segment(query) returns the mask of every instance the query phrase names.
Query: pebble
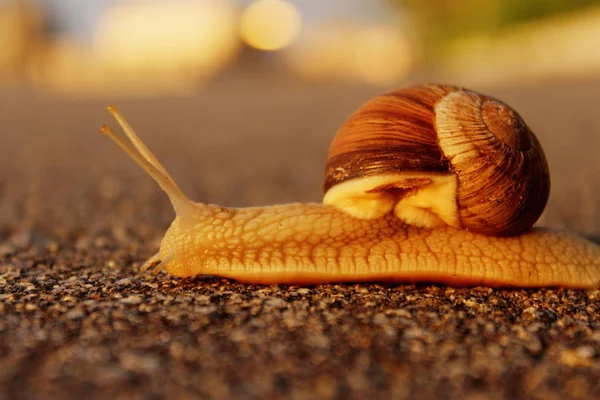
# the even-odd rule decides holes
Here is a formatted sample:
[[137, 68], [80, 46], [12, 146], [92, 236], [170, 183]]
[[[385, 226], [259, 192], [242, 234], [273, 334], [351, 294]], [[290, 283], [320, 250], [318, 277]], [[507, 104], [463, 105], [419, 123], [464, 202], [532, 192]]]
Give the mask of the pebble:
[[143, 302], [143, 297], [137, 295], [133, 295], [120, 299], [119, 301], [122, 303], [126, 304], [135, 305], [139, 304]]

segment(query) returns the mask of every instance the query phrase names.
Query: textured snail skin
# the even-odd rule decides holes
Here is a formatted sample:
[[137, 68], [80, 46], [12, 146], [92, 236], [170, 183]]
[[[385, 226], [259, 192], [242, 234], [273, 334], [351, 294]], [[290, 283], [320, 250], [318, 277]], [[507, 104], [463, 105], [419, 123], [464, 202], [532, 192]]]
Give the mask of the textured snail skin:
[[101, 129], [153, 178], [169, 197], [176, 213], [176, 218], [162, 240], [159, 251], [142, 266], [142, 271], [152, 267], [155, 274], [162, 270], [179, 277], [209, 274], [232, 278], [243, 282], [267, 284], [282, 283], [309, 284], [354, 281], [439, 282], [456, 285], [478, 285], [528, 287], [551, 286], [578, 288], [594, 288], [600, 286], [600, 247], [570, 233], [536, 228], [514, 237], [493, 237], [447, 226], [431, 229], [408, 226], [391, 214], [371, 219], [359, 219], [327, 204], [294, 204], [255, 208], [232, 209], [192, 202], [183, 194], [166, 170], [137, 136], [116, 109], [112, 106], [107, 109], [118, 121], [133, 145], [125, 142], [105, 125]]
[[250, 283], [272, 284], [276, 283], [305, 284], [352, 281], [440, 282], [455, 285], [475, 285], [521, 287], [555, 286], [579, 288], [593, 288], [600, 285], [600, 247], [570, 233], [537, 228], [515, 237], [492, 237], [450, 227], [431, 229], [411, 227], [391, 215], [376, 219], [357, 219], [333, 207], [319, 204], [290, 204], [261, 208], [227, 209], [220, 206], [197, 204], [195, 210], [184, 216], [178, 216], [165, 235], [156, 259], [169, 260], [162, 267], [171, 275], [185, 277], [201, 274], [212, 274]]

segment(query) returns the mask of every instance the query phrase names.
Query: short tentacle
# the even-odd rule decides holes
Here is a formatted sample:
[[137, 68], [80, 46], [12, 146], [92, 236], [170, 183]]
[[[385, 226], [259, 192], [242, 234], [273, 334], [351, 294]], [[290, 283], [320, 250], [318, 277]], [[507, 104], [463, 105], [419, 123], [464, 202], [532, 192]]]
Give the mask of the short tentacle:
[[160, 261], [159, 256], [159, 252], [157, 252], [144, 262], [140, 268], [140, 271], [143, 272], [147, 270], [149, 268], [155, 263]]

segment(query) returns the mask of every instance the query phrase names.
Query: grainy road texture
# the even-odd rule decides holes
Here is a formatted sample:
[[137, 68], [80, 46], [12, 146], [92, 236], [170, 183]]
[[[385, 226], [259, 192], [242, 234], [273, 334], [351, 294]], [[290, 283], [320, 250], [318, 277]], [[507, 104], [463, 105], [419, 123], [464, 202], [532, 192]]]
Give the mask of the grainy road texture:
[[[319, 200], [323, 159], [335, 128], [357, 105], [377, 92], [373, 89], [307, 85], [274, 78], [237, 77], [215, 81], [194, 97], [161, 99], [68, 99], [37, 95], [20, 88], [0, 88], [0, 399], [211, 398], [331, 398], [600, 399], [600, 291], [455, 289], [434, 285], [415, 286], [366, 284], [301, 287], [244, 285], [216, 278], [175, 279], [142, 275], [136, 270], [144, 259], [154, 252], [173, 215], [166, 198], [145, 175], [110, 142], [95, 132], [100, 124], [110, 121], [103, 107], [114, 100], [192, 199], [234, 206]], [[557, 82], [524, 87], [480, 89], [514, 104], [538, 134], [550, 159], [553, 182], [552, 199], [542, 221], [545, 225], [568, 227], [589, 236], [600, 236], [600, 160], [600, 123], [597, 116], [600, 82]]]

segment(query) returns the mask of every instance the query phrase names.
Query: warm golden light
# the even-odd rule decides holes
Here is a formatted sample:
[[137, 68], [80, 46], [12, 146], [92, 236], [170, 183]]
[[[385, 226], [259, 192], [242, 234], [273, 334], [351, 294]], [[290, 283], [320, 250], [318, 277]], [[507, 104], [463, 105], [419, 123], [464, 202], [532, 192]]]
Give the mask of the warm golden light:
[[295, 72], [309, 79], [360, 82], [365, 82], [378, 85], [385, 85], [393, 83], [405, 77], [410, 71], [414, 63], [414, 47], [407, 35], [391, 24], [364, 25], [349, 23], [338, 24], [328, 23], [314, 28], [286, 52], [286, 61]]
[[186, 71], [195, 70], [209, 75], [231, 61], [236, 52], [238, 42], [234, 6], [228, 1], [206, 0], [201, 2], [176, 1], [164, 2], [149, 2], [131, 1], [115, 3], [105, 14], [99, 23], [95, 43], [95, 51], [99, 60], [113, 68], [138, 71], [157, 70]]
[[260, 50], [266, 50], [270, 51], [285, 48], [293, 42], [299, 33], [301, 25], [301, 18], [299, 13], [293, 5], [283, 0], [258, 0], [253, 3], [244, 11], [241, 21], [241, 35], [243, 40], [250, 46]]
[[51, 42], [41, 51], [37, 53], [28, 68], [29, 76], [34, 86], [38, 89], [80, 97], [106, 95], [112, 97], [119, 95], [151, 96], [166, 93], [189, 93], [194, 91], [199, 81], [189, 74], [173, 73], [166, 71], [146, 71], [142, 74], [133, 70], [120, 70], [116, 71], [99, 62], [85, 45], [71, 39], [63, 38]]
[[437, 66], [438, 79], [458, 82], [463, 85], [469, 86], [523, 82], [529, 83], [539, 80], [570, 77], [579, 79], [585, 76], [598, 76], [600, 72], [600, 53], [597, 49], [600, 42], [600, 7], [579, 12], [560, 15], [530, 22], [525, 22], [518, 26], [503, 30], [490, 35], [477, 35], [456, 39], [448, 48], [447, 54]]
[[412, 66], [413, 62], [413, 56], [412, 47], [408, 39], [391, 26], [387, 25], [380, 25], [371, 27], [365, 29], [361, 34], [356, 37], [353, 64], [354, 70], [357, 76], [370, 83], [377, 84], [385, 84], [393, 82], [401, 78], [407, 74]]
[[60, 91], [77, 95], [119, 94], [142, 96], [170, 93], [190, 93], [197, 89], [198, 85], [214, 75], [232, 62], [237, 55], [240, 45], [237, 23], [237, 7], [229, 0], [173, 0], [168, 2], [127, 0], [113, 3], [102, 16], [98, 24], [92, 48], [72, 38], [58, 38], [48, 45], [30, 65], [30, 75], [36, 86], [47, 90]]
[[42, 36], [43, 26], [38, 10], [30, 4], [16, 1], [5, 3], [0, 2], [0, 80], [9, 79], [16, 77], [22, 72], [24, 66], [32, 55], [37, 47]]

